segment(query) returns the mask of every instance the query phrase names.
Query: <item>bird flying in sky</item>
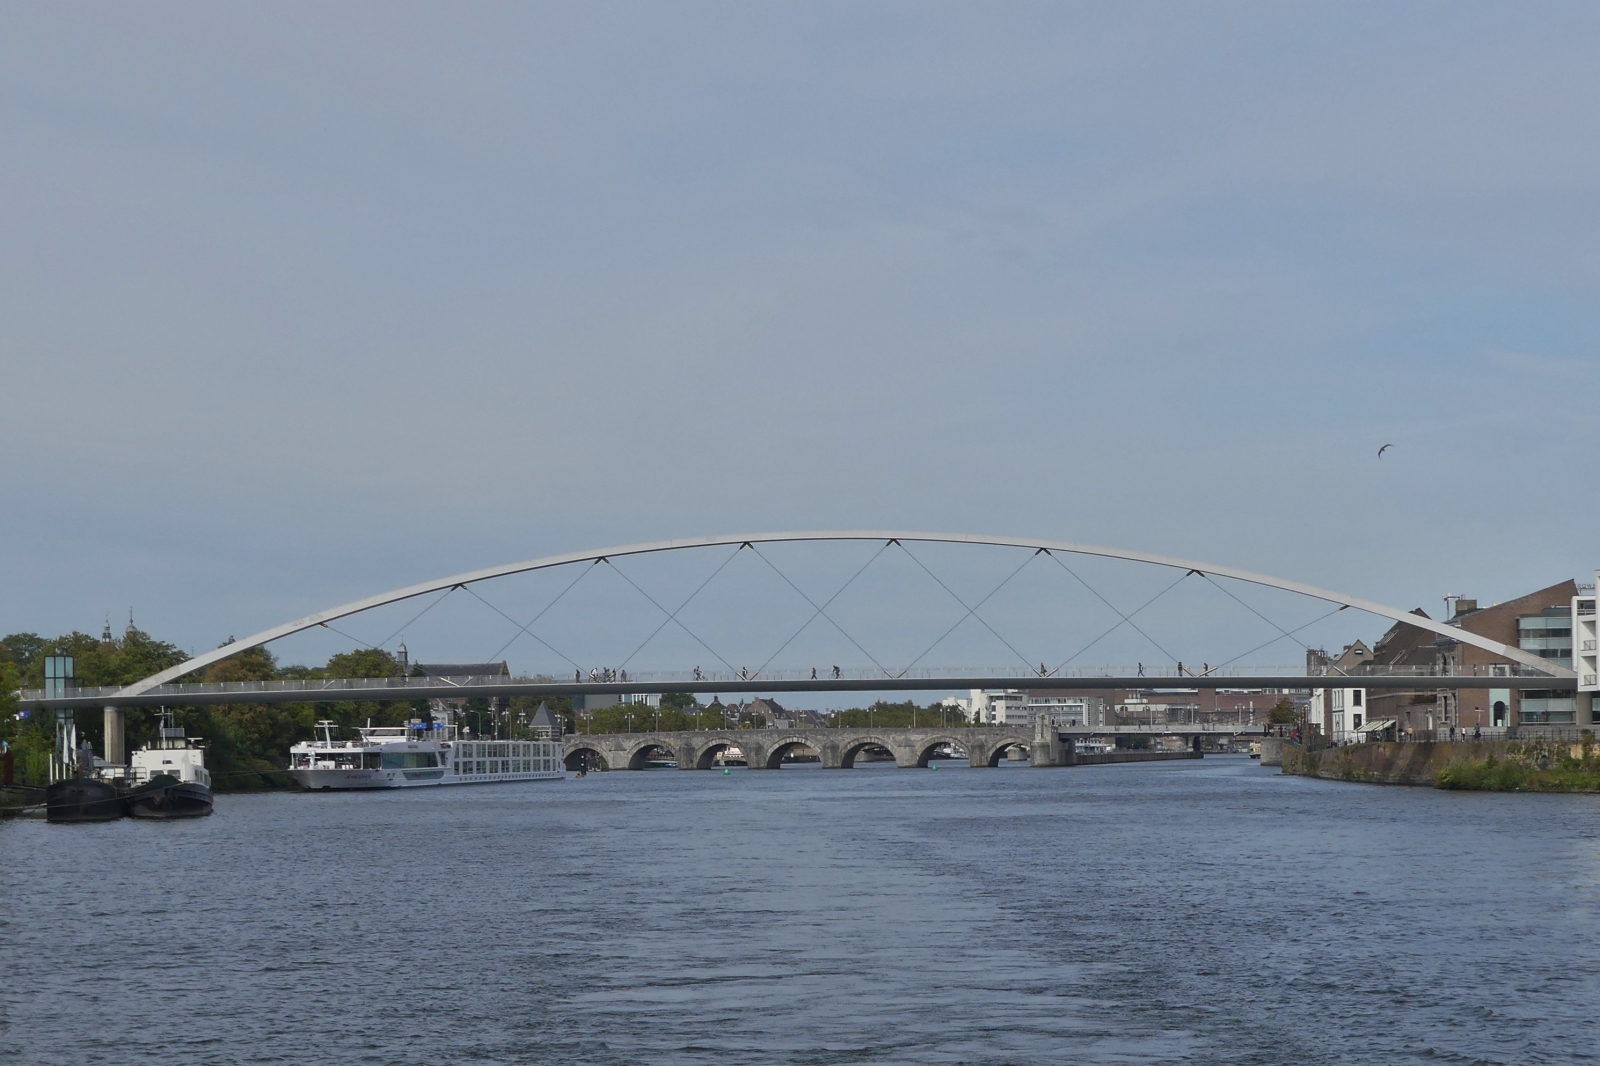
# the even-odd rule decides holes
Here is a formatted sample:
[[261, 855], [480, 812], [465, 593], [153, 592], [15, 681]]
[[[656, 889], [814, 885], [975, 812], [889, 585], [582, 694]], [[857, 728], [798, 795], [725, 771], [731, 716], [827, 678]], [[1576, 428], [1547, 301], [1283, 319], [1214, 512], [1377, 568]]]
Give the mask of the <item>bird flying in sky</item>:
[[1383, 444], [1378, 451], [1377, 455], [1380, 461], [1384, 452], [1394, 446], [1391, 444]]

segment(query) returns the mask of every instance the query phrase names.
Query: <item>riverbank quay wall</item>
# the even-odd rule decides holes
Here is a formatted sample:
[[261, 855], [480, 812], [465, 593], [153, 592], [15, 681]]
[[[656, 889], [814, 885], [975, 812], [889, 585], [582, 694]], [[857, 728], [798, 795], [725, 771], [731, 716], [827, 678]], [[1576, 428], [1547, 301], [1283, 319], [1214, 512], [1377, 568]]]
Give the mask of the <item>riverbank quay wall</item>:
[[1481, 762], [1491, 757], [1503, 761], [1507, 756], [1507, 741], [1488, 741], [1403, 743], [1389, 742], [1369, 742], [1307, 751], [1290, 742], [1282, 741], [1281, 756], [1282, 773], [1335, 780], [1432, 787], [1436, 785], [1439, 772], [1454, 762], [1472, 761]]
[[[1282, 741], [1282, 773], [1355, 782], [1437, 787], [1441, 771], [1453, 766], [1484, 764], [1490, 760], [1499, 763], [1541, 755], [1547, 760], [1567, 753], [1574, 759], [1582, 759], [1585, 751], [1581, 743], [1495, 740], [1403, 743], [1397, 742], [1369, 742], [1307, 751], [1292, 742]], [[1540, 752], [1529, 753], [1530, 743], [1538, 745]]]

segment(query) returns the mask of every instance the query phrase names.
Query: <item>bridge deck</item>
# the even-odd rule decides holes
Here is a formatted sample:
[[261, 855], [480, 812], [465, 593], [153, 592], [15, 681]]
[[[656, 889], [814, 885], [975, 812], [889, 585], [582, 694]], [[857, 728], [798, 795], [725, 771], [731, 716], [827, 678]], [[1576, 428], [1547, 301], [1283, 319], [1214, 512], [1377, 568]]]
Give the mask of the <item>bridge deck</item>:
[[624, 682], [557, 681], [530, 679], [408, 677], [182, 684], [167, 684], [132, 695], [117, 687], [68, 689], [60, 696], [49, 696], [42, 690], [23, 691], [18, 703], [24, 709], [202, 705], [240, 703], [281, 703], [515, 696], [631, 695], [688, 692], [700, 694], [745, 694], [795, 692], [961, 691], [971, 689], [1020, 689], [1035, 692], [1116, 689], [1181, 691], [1198, 689], [1297, 690], [1333, 687], [1384, 689], [1530, 688], [1547, 689], [1571, 684], [1570, 680], [1535, 673], [1506, 676], [1399, 674], [1343, 675], [1116, 675], [1042, 676], [1011, 673], [982, 675], [863, 676], [813, 679], [798, 677], [692, 679], [688, 677], [637, 679]]

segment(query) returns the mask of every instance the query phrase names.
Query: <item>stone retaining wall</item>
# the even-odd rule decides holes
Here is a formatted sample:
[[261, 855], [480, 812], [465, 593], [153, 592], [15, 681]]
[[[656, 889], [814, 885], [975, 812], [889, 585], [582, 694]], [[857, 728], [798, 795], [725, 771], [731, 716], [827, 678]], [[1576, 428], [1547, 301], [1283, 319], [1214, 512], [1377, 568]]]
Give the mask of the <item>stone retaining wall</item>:
[[1455, 761], [1482, 761], [1490, 756], [1503, 761], [1507, 756], [1507, 741], [1490, 741], [1406, 743], [1376, 742], [1350, 745], [1307, 752], [1293, 744], [1285, 743], [1282, 749], [1282, 773], [1330, 779], [1371, 783], [1434, 786], [1441, 770]]

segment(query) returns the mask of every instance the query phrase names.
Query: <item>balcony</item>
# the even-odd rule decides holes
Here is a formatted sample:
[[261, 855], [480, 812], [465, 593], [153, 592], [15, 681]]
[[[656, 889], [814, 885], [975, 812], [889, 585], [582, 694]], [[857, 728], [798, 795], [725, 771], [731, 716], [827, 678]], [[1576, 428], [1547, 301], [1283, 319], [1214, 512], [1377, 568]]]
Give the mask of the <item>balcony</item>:
[[1521, 702], [1519, 717], [1522, 724], [1557, 725], [1576, 724], [1576, 701], [1572, 698], [1550, 698], [1548, 699], [1525, 699]]

